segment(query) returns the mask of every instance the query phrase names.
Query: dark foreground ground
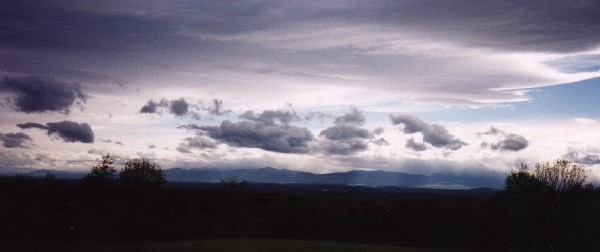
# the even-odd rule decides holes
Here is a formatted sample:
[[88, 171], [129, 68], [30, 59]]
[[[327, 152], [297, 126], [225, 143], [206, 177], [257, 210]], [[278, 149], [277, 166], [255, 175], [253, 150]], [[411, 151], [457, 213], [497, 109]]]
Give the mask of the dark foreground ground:
[[123, 242], [108, 242], [86, 243], [82, 242], [66, 243], [56, 243], [44, 244], [43, 250], [74, 252], [84, 251], [91, 252], [102, 252], [106, 251], [117, 252], [185, 252], [199, 251], [212, 252], [278, 252], [282, 251], [291, 252], [302, 252], [306, 251], [315, 252], [363, 252], [367, 251], [372, 252], [445, 252], [450, 250], [419, 248], [402, 247], [398, 246], [350, 243], [319, 241], [293, 240], [285, 239], [252, 238], [205, 238], [201, 239], [180, 241], [145, 241]]
[[116, 184], [84, 186], [73, 181], [35, 180], [28, 178], [0, 178], [0, 251], [36, 250], [41, 251], [153, 251], [190, 251], [235, 251], [251, 243], [257, 245], [241, 251], [308, 251], [314, 245], [317, 251], [363, 251], [364, 246], [382, 251], [419, 251], [408, 247], [471, 251], [600, 251], [600, 193], [596, 190], [583, 190], [564, 193], [519, 191], [513, 192], [487, 190], [453, 191], [439, 191], [422, 189], [357, 187], [353, 186], [245, 184], [172, 184], [159, 188], [127, 187]]

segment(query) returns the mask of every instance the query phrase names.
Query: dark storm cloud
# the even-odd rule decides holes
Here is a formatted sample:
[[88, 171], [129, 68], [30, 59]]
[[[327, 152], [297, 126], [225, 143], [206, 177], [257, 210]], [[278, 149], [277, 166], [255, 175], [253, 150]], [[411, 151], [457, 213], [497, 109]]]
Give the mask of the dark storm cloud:
[[[130, 5], [123, 4], [121, 8], [91, 1], [82, 3], [60, 4], [49, 1], [33, 4], [22, 1], [12, 1], [5, 5], [2, 12], [5, 34], [12, 34], [3, 42], [12, 45], [36, 45], [82, 47], [86, 45], [110, 49], [116, 46], [152, 45], [156, 47], [173, 44], [182, 39], [177, 31], [186, 30], [200, 34], [231, 35], [270, 29], [289, 30], [294, 24], [343, 22], [350, 24], [370, 24], [393, 27], [410, 32], [419, 32], [457, 42], [478, 46], [497, 47], [521, 50], [569, 51], [595, 48], [600, 40], [597, 35], [600, 31], [600, 3], [596, 1], [543, 1], [539, 0], [525, 1], [495, 1], [491, 0], [475, 1], [391, 1], [382, 0], [363, 2], [327, 2], [321, 3], [254, 1], [233, 2], [225, 1], [180, 1], [170, 6], [143, 1]], [[170, 14], [152, 15], [154, 11], [162, 14], [167, 7]], [[27, 33], [35, 27], [37, 32]]]
[[512, 50], [529, 51], [545, 51], [564, 52], [594, 49], [600, 44], [600, 39], [597, 35], [600, 31], [600, 1], [562, 1], [558, 0], [546, 1], [495, 1], [491, 0], [477, 1], [430, 1], [382, 1], [365, 3], [362, 10], [354, 9], [359, 17], [380, 24], [394, 24], [405, 29], [420, 32], [433, 37], [442, 37], [449, 41], [470, 46], [479, 46]]
[[587, 150], [569, 150], [569, 152], [563, 155], [564, 158], [569, 160], [573, 162], [577, 162], [586, 165], [591, 165], [600, 164], [600, 151], [596, 149], [589, 149]]
[[141, 108], [140, 113], [155, 113], [157, 112], [157, 108], [159, 105], [160, 104], [152, 100], [149, 100], [146, 105], [145, 105]]
[[[178, 128], [197, 130], [199, 135], [205, 135], [219, 143], [223, 143], [233, 147], [259, 148], [264, 150], [283, 153], [308, 153], [310, 150], [308, 143], [313, 140], [313, 135], [307, 128], [292, 126], [290, 122], [301, 119], [294, 111], [282, 111], [266, 110], [261, 113], [256, 113], [252, 111], [248, 111], [239, 116], [242, 121], [236, 122], [232, 122], [228, 120], [223, 121], [217, 126], [202, 126], [191, 124], [180, 126]], [[192, 138], [184, 144], [180, 151], [196, 147], [208, 147], [205, 141], [193, 142], [201, 138]]]
[[200, 136], [195, 136], [197, 137], [192, 137], [184, 139], [185, 140], [181, 143], [179, 145], [176, 149], [180, 152], [185, 153], [191, 153], [191, 149], [201, 149], [199, 150], [208, 149], [213, 149], [217, 148], [217, 144], [213, 141]]
[[223, 107], [223, 102], [222, 100], [214, 99], [213, 102], [213, 106], [209, 108], [208, 109], [210, 114], [215, 115], [224, 115], [229, 113], [233, 111], [229, 110], [224, 110]]
[[48, 126], [39, 123], [27, 122], [29, 123], [17, 124], [17, 128], [18, 127], [22, 129], [27, 129], [36, 128], [46, 130], [48, 129]]
[[335, 117], [334, 123], [339, 125], [350, 124], [358, 126], [360, 126], [364, 124], [366, 120], [362, 112], [355, 107], [352, 107], [350, 112], [336, 118]]
[[201, 130], [206, 133], [210, 138], [228, 145], [236, 147], [259, 148], [264, 150], [285, 153], [305, 153], [309, 152], [308, 142], [312, 140], [313, 136], [309, 130], [305, 128], [283, 124], [270, 123], [262, 121], [249, 121], [247, 120], [235, 123], [225, 120], [218, 126], [203, 126]]
[[6, 91], [15, 95], [9, 99], [10, 103], [15, 106], [16, 110], [27, 113], [52, 111], [56, 111], [64, 113], [68, 113], [71, 106], [80, 101], [85, 102], [87, 96], [82, 92], [80, 83], [70, 83], [53, 80], [46, 80], [35, 77], [14, 78], [4, 77], [3, 82], [0, 86], [0, 91]]
[[414, 139], [415, 138], [411, 138], [407, 140], [405, 146], [406, 147], [413, 150], [418, 151], [423, 151], [427, 149], [427, 147], [425, 144], [421, 143], [417, 143]]
[[29, 135], [28, 135], [24, 133], [0, 133], [0, 141], [4, 142], [3, 143], [3, 146], [7, 148], [27, 148], [26, 144], [32, 141], [32, 140]]
[[94, 143], [94, 134], [89, 124], [85, 123], [80, 123], [69, 121], [63, 121], [61, 122], [50, 122], [44, 125], [37, 123], [30, 123], [32, 122], [16, 125], [23, 129], [36, 128], [46, 130], [48, 135], [54, 135], [66, 142], [71, 142]]
[[407, 134], [411, 134], [419, 132], [423, 134], [423, 141], [430, 144], [435, 147], [439, 148], [443, 147], [452, 150], [458, 150], [463, 146], [467, 144], [459, 139], [455, 138], [452, 134], [450, 134], [446, 128], [440, 125], [434, 124], [431, 125], [425, 122], [414, 116], [408, 115], [394, 116], [396, 115], [390, 115], [390, 119], [394, 125], [403, 125], [402, 131]]
[[178, 116], [184, 116], [188, 114], [188, 109], [190, 105], [182, 98], [179, 98], [181, 99], [171, 101], [170, 104], [170, 113], [175, 115]]
[[[103, 4], [92, 1], [70, 2], [72, 3], [49, 1], [9, 1], [4, 3], [0, 15], [1, 20], [0, 27], [5, 38], [0, 40], [0, 44], [7, 47], [68, 49], [114, 51], [121, 51], [125, 48], [133, 49], [139, 46], [151, 46], [156, 47], [181, 43], [181, 38], [175, 39], [176, 27], [157, 19], [155, 20], [139, 15], [126, 14], [122, 12], [108, 13], [100, 11], [103, 8], [110, 9], [112, 5], [107, 3]], [[95, 6], [88, 9], [78, 7], [87, 6]]]
[[508, 134], [503, 131], [498, 129], [492, 126], [489, 131], [478, 133], [478, 135], [482, 135], [497, 136], [498, 138], [497, 142], [490, 144], [486, 142], [482, 143], [483, 148], [489, 147], [494, 150], [505, 151], [519, 151], [528, 147], [529, 141], [524, 137], [520, 135], [509, 133]]
[[[201, 48], [212, 39], [224, 36], [233, 37], [259, 31], [294, 33], [294, 29], [304, 24], [310, 24], [314, 29], [333, 24], [343, 24], [350, 27], [358, 25], [380, 27], [434, 41], [442, 39], [447, 42], [473, 46], [529, 51], [578, 51], [596, 48], [600, 43], [600, 3], [596, 1], [561, 1], [557, 0], [507, 1], [484, 0], [480, 1], [386, 1], [331, 1], [320, 3], [308, 3], [301, 1], [177, 1], [172, 4], [142, 1], [113, 2], [83, 1], [66, 2], [62, 1], [16, 1], [5, 1], [0, 10], [0, 30], [3, 34], [0, 45], [11, 48], [125, 52], [151, 52], [157, 49], [180, 49]], [[213, 48], [227, 49], [227, 45], [220, 43]]]
[[[373, 139], [373, 133], [366, 129], [359, 127], [365, 123], [365, 118], [360, 110], [352, 107], [350, 112], [335, 118], [334, 123], [335, 125], [327, 128], [320, 133], [319, 136], [325, 138], [320, 141], [320, 147], [326, 154], [341, 155], [351, 155], [368, 149], [368, 140]], [[374, 142], [377, 144], [384, 144], [385, 140], [381, 139], [384, 142], [378, 141]]]
[[85, 123], [79, 123], [68, 121], [63, 121], [61, 122], [55, 122], [47, 123], [48, 129], [48, 134], [55, 134], [66, 142], [71, 142], [94, 143], [94, 134], [89, 124]]

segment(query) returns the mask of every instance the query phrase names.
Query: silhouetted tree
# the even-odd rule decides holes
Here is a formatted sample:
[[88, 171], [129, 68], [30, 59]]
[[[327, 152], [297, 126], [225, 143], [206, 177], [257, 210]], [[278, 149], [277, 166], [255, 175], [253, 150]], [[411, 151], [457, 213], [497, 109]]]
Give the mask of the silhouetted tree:
[[[598, 247], [592, 243], [579, 243], [577, 236], [585, 237], [588, 232], [578, 216], [584, 215], [594, 211], [593, 187], [589, 184], [584, 185], [587, 176], [584, 166], [561, 159], [552, 162], [538, 163], [532, 169], [523, 163], [520, 169], [511, 171], [505, 181], [505, 190], [501, 197], [495, 199], [505, 218], [504, 224], [508, 234], [511, 247], [517, 250], [530, 251], [594, 251], [587, 249], [575, 249], [582, 248]], [[589, 216], [586, 221], [590, 222], [598, 216]]]
[[102, 160], [97, 164], [91, 167], [90, 173], [86, 174], [82, 180], [82, 184], [85, 186], [93, 186], [98, 187], [98, 186], [102, 187], [106, 186], [114, 181], [115, 177], [116, 169], [112, 159], [109, 154], [107, 154], [102, 156]]
[[549, 162], [541, 163], [537, 163], [533, 169], [530, 169], [527, 164], [523, 163], [520, 169], [511, 171], [505, 181], [505, 187], [508, 191], [519, 190], [523, 190], [527, 191], [534, 190], [549, 190], [559, 192], [569, 191], [575, 189], [580, 189], [591, 185], [584, 185], [587, 176], [586, 171], [584, 166], [576, 163], [574, 164], [567, 160], [559, 159], [550, 164]]
[[505, 190], [509, 192], [522, 192], [541, 191], [547, 188], [545, 183], [529, 170], [527, 164], [523, 163], [518, 170], [512, 170], [505, 180]]
[[144, 158], [137, 158], [135, 159], [129, 160], [119, 174], [119, 179], [123, 185], [131, 186], [152, 187], [157, 187], [163, 185], [166, 181], [165, 176], [160, 166]]
[[584, 166], [576, 163], [574, 164], [567, 160], [563, 159], [560, 159], [551, 164], [547, 162], [545, 163], [537, 163], [533, 169], [532, 174], [552, 190], [559, 191], [567, 191], [575, 189], [582, 188], [587, 176], [586, 171]]

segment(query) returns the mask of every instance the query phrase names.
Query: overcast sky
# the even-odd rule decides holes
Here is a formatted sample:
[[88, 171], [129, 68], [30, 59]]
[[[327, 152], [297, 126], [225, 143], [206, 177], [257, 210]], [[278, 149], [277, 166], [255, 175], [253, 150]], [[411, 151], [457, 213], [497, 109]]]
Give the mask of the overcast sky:
[[0, 5], [0, 169], [7, 171], [33, 169], [86, 170], [108, 152], [121, 164], [129, 158], [147, 157], [167, 168], [237, 168], [274, 167], [322, 173], [358, 169], [375, 169], [416, 173], [453, 172], [475, 173], [506, 172], [522, 162], [537, 162], [565, 158], [585, 164], [593, 181], [600, 181], [600, 32], [600, 1], [591, 1], [177, 1], [6, 1]]

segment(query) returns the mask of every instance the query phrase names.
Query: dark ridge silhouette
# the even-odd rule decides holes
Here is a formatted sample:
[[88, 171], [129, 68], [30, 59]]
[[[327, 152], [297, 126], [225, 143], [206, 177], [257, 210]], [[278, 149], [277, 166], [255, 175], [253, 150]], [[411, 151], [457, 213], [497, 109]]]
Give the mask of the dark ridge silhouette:
[[412, 174], [400, 172], [378, 171], [361, 171], [357, 170], [345, 172], [318, 174], [267, 167], [258, 169], [231, 169], [227, 170], [221, 169], [185, 169], [175, 168], [165, 170], [165, 174], [168, 180], [172, 182], [185, 182], [190, 183], [194, 182], [213, 183], [219, 182], [221, 178], [234, 177], [250, 182], [261, 183], [289, 183], [312, 184], [354, 185], [375, 186], [384, 186], [417, 187], [425, 185], [441, 183], [451, 183], [472, 188], [487, 187], [496, 188], [500, 188], [505, 180], [502, 174], [493, 174], [489, 176], [480, 176], [460, 174], [438, 173], [430, 175]]

